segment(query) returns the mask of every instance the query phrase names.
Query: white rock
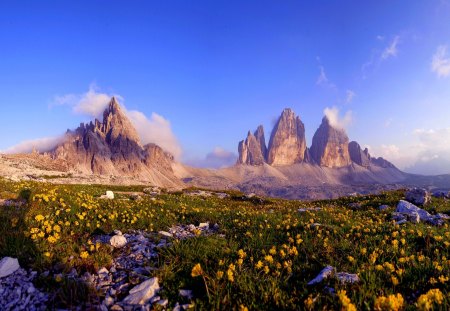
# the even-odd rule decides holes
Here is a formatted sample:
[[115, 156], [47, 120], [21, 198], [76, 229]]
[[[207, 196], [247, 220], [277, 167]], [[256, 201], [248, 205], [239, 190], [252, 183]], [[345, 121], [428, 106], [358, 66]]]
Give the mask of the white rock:
[[208, 229], [209, 227], [209, 223], [208, 222], [206, 223], [200, 223], [198, 227], [200, 228], [198, 229]]
[[129, 295], [122, 301], [126, 304], [131, 305], [144, 305], [158, 292], [160, 288], [157, 277], [148, 280], [136, 286], [130, 290]]
[[162, 307], [166, 307], [168, 304], [168, 300], [166, 299], [162, 300], [160, 300], [155, 304], [162, 306]]
[[359, 283], [360, 281], [360, 279], [358, 275], [356, 274], [351, 274], [344, 272], [340, 272], [336, 274], [337, 279], [342, 283], [351, 283], [349, 284]]
[[111, 191], [106, 191], [106, 193], [105, 198], [110, 199], [114, 199], [114, 193]]
[[414, 188], [406, 192], [405, 196], [407, 201], [414, 203], [412, 204], [422, 205], [426, 204], [430, 201], [431, 197], [429, 192], [424, 189], [416, 188]]
[[426, 211], [418, 207], [413, 204], [403, 200], [400, 200], [400, 201], [397, 206], [396, 212], [406, 216], [408, 219], [412, 219], [414, 223], [415, 222], [432, 222], [434, 219], [434, 217]]
[[113, 235], [115, 236], [111, 237], [110, 242], [111, 245], [116, 248], [120, 248], [124, 247], [127, 243], [127, 239], [122, 235]]
[[20, 266], [18, 260], [15, 258], [8, 257], [4, 257], [0, 262], [0, 278], [2, 278], [8, 276], [12, 274], [20, 268]]
[[174, 236], [170, 233], [165, 231], [159, 231], [158, 233], [161, 235], [168, 237], [172, 237]]
[[193, 295], [192, 290], [180, 289], [179, 291], [179, 295], [182, 297], [184, 297], [188, 299], [192, 299], [193, 297]]
[[314, 279], [307, 283], [307, 285], [312, 285], [320, 283], [324, 280], [331, 276], [334, 273], [335, 269], [334, 267], [330, 266], [326, 266]]

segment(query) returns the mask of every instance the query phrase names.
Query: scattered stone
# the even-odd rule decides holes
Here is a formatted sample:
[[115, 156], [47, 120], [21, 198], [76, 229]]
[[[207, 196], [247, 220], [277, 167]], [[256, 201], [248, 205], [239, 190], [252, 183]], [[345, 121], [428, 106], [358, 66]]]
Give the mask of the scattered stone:
[[17, 271], [20, 267], [18, 260], [15, 258], [8, 257], [4, 257], [0, 262], [0, 278], [2, 278], [10, 275]]
[[167, 299], [162, 299], [164, 300], [158, 300], [160, 301], [156, 302], [156, 304], [162, 306], [162, 307], [166, 307], [168, 304], [169, 303]]
[[144, 282], [130, 290], [129, 295], [122, 301], [126, 304], [131, 305], [143, 305], [147, 303], [160, 289], [157, 276], [153, 278], [148, 280]]
[[378, 210], [382, 211], [387, 209], [390, 208], [388, 205], [382, 205], [378, 207]]
[[405, 195], [406, 200], [414, 204], [419, 205], [424, 205], [430, 202], [431, 198], [430, 193], [424, 189], [418, 188], [414, 188], [412, 189], [407, 191]]
[[351, 209], [357, 210], [362, 208], [362, 204], [360, 203], [350, 203], [349, 206]]
[[336, 277], [340, 282], [345, 284], [346, 283], [352, 284], [359, 283], [360, 281], [360, 279], [358, 275], [356, 274], [351, 274], [344, 272], [338, 272], [336, 275]]
[[0, 310], [47, 310], [46, 303], [48, 300], [48, 295], [45, 294], [36, 289], [33, 282], [37, 275], [37, 271], [26, 270], [22, 268], [19, 268], [12, 273], [6, 276], [0, 278]]
[[114, 198], [114, 193], [111, 191], [106, 191], [106, 194], [101, 196], [100, 198], [103, 199], [108, 199], [113, 200]]
[[179, 291], [179, 295], [182, 297], [184, 297], [190, 300], [191, 299], [193, 298], [193, 294], [192, 290], [180, 289]]
[[143, 189], [143, 191], [144, 193], [152, 196], [156, 196], [161, 194], [161, 189], [157, 187], [150, 187]]
[[425, 222], [438, 226], [443, 225], [445, 219], [448, 219], [446, 215], [442, 214], [432, 215], [423, 209], [418, 207], [413, 204], [403, 200], [398, 203], [395, 213], [393, 215], [393, 219], [399, 222], [404, 223], [403, 221], [407, 220], [414, 223]]
[[360, 277], [356, 274], [351, 274], [344, 272], [340, 272], [336, 273], [336, 269], [334, 267], [327, 265], [314, 279], [307, 283], [307, 285], [313, 285], [318, 284], [331, 277], [335, 276], [338, 281], [344, 284], [348, 283], [350, 284], [354, 284], [360, 282]]
[[114, 235], [110, 240], [110, 244], [115, 248], [120, 248], [124, 247], [127, 243], [127, 239], [122, 235]]
[[335, 270], [335, 268], [331, 266], [327, 266], [322, 270], [320, 272], [314, 279], [307, 283], [307, 285], [313, 285], [321, 283], [323, 281], [329, 277], [332, 276]]
[[302, 213], [310, 211], [310, 212], [314, 211], [318, 211], [322, 210], [322, 208], [316, 207], [314, 208], [299, 208], [298, 211], [300, 213]]
[[135, 193], [134, 193], [130, 195], [130, 199], [134, 201], [141, 201], [142, 199], [142, 198], [139, 194]]
[[166, 237], [172, 237], [174, 236], [170, 233], [166, 231], [161, 231], [157, 232], [161, 235], [162, 235]]

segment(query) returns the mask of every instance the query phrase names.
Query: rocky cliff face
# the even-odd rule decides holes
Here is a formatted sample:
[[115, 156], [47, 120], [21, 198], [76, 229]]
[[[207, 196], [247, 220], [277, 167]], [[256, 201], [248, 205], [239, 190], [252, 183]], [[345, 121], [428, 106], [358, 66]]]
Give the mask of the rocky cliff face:
[[284, 166], [299, 163], [306, 163], [318, 165], [323, 167], [336, 168], [349, 166], [353, 163], [366, 168], [374, 167], [391, 168], [396, 168], [393, 164], [382, 158], [374, 158], [370, 156], [367, 148], [363, 150], [357, 142], [353, 141], [349, 143], [348, 137], [344, 129], [337, 128], [332, 126], [326, 116], [324, 117], [320, 126], [314, 135], [311, 148], [306, 148], [305, 131], [304, 125], [298, 116], [290, 109], [285, 109], [278, 120], [272, 131], [268, 149], [266, 146], [263, 126], [259, 126], [253, 134], [249, 132], [246, 139], [239, 143], [239, 157], [237, 163], [256, 166], [260, 166], [266, 163], [273, 166]]
[[365, 167], [369, 167], [371, 158], [367, 148], [363, 151], [358, 143], [354, 141], [353, 141], [349, 143], [349, 152], [351, 160], [355, 163], [361, 166]]
[[377, 158], [373, 158], [369, 153], [368, 149], [366, 147], [363, 151], [360, 146], [357, 142], [353, 141], [349, 143], [349, 151], [352, 162], [359, 165], [367, 168], [375, 166], [385, 168], [396, 168], [393, 164], [381, 157]]
[[348, 145], [349, 141], [348, 137], [344, 130], [332, 127], [327, 117], [324, 117], [320, 126], [314, 135], [310, 152], [313, 160], [318, 165], [332, 168], [348, 166], [351, 162]]
[[166, 152], [158, 146], [153, 144], [142, 146], [136, 130], [114, 97], [113, 97], [104, 112], [102, 122], [96, 120], [87, 124], [81, 124], [75, 131], [67, 131], [64, 141], [51, 152], [51, 156], [56, 159], [62, 159], [66, 161], [76, 170], [83, 173], [105, 175], [117, 175], [134, 176], [146, 179], [156, 173], [171, 175], [172, 171], [171, 165], [174, 161], [173, 156]]
[[290, 165], [296, 163], [304, 162], [306, 147], [305, 130], [304, 125], [298, 116], [290, 109], [285, 109], [278, 120], [272, 132], [269, 144], [267, 159], [268, 164], [273, 165]]
[[255, 165], [256, 166], [265, 164], [265, 150], [266, 148], [264, 138], [264, 133], [258, 132], [263, 127], [259, 127], [257, 131], [253, 135], [249, 130], [247, 137], [245, 141], [241, 141], [238, 148], [239, 154], [238, 163], [243, 164]]

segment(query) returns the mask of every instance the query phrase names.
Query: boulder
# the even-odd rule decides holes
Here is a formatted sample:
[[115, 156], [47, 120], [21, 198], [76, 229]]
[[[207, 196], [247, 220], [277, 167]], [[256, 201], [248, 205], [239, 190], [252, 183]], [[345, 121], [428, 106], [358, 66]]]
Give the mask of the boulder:
[[143, 305], [145, 304], [156, 295], [160, 288], [157, 276], [144, 282], [130, 290], [129, 295], [122, 302], [129, 305]]
[[426, 211], [407, 201], [401, 200], [398, 204], [395, 212], [392, 217], [400, 222], [404, 223], [404, 219], [414, 223], [427, 222], [433, 225], [437, 225], [438, 226], [443, 225], [444, 221], [447, 219], [448, 215], [442, 214], [432, 215]]
[[430, 202], [431, 197], [429, 192], [424, 189], [418, 188], [415, 188], [408, 190], [405, 195], [406, 200], [414, 204], [419, 205], [424, 205]]
[[319, 273], [314, 279], [307, 283], [307, 285], [313, 285], [321, 283], [321, 282], [330, 277], [334, 274], [335, 270], [335, 268], [331, 266], [326, 266], [326, 267], [319, 272]]
[[8, 257], [4, 257], [1, 261], [0, 259], [0, 278], [2, 278], [10, 275], [17, 271], [20, 267], [18, 260], [15, 258]]
[[127, 239], [122, 235], [113, 235], [110, 240], [110, 244], [115, 248], [120, 248], [124, 247], [127, 243]]

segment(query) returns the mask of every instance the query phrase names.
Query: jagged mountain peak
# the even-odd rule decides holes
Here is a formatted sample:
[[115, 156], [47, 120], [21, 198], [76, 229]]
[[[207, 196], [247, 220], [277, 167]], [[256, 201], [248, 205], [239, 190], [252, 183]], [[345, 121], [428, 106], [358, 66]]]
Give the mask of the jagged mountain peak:
[[306, 148], [305, 130], [304, 125], [298, 116], [294, 112], [291, 108], [284, 109], [275, 126], [272, 132], [269, 143], [267, 159], [267, 162], [272, 165], [288, 165], [296, 163], [303, 162], [305, 154]]
[[112, 97], [107, 107], [104, 112], [103, 117], [103, 121], [101, 127], [101, 132], [105, 134], [106, 138], [109, 143], [114, 144], [118, 139], [123, 140], [127, 140], [135, 143], [140, 146], [140, 138], [135, 128], [127, 116], [124, 110], [120, 105], [115, 97]]

